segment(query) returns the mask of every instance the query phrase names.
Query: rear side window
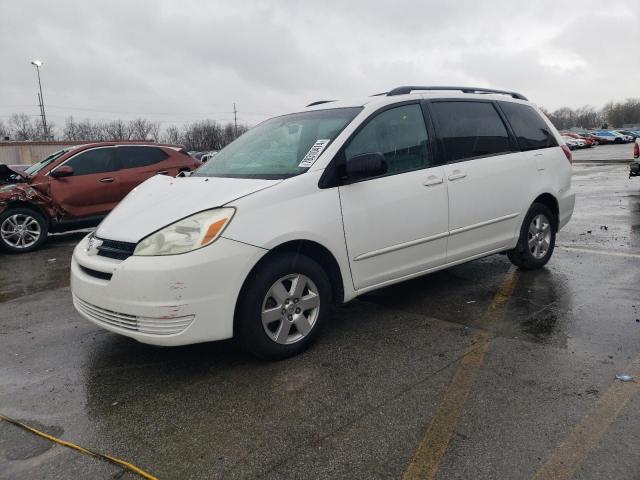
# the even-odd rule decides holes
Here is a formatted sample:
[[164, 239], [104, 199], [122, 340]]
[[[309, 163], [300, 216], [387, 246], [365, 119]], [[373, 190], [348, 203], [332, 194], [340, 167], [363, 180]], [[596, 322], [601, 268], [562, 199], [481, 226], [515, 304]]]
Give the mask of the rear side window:
[[427, 167], [429, 163], [428, 146], [428, 138], [421, 107], [415, 103], [390, 109], [378, 114], [364, 126], [362, 130], [353, 138], [345, 150], [346, 162], [355, 156], [368, 153], [383, 153], [388, 166], [387, 174], [394, 174]]
[[114, 148], [110, 147], [106, 148], [100, 148], [92, 149], [87, 151], [81, 152], [73, 157], [64, 164], [73, 168], [75, 176], [103, 173], [118, 170], [116, 163]]
[[516, 135], [519, 147], [523, 151], [553, 147], [558, 145], [556, 140], [546, 123], [535, 109], [527, 105], [520, 104], [509, 102], [501, 102], [500, 105]]
[[507, 130], [493, 104], [486, 102], [475, 102], [457, 101], [455, 102], [434, 102], [430, 104], [443, 143], [445, 160], [447, 162], [458, 161], [477, 157], [488, 156], [512, 151]]
[[149, 166], [160, 162], [169, 157], [162, 149], [156, 147], [138, 146], [117, 146], [117, 152], [120, 164], [123, 169]]

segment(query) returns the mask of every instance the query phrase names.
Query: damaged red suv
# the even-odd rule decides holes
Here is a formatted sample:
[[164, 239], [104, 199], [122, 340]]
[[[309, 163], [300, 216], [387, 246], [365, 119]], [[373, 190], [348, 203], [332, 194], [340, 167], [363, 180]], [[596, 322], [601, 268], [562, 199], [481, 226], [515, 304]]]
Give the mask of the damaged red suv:
[[192, 171], [202, 163], [194, 159], [180, 146], [159, 144], [110, 142], [106, 143], [95, 143], [67, 148], [54, 153], [23, 171], [13, 170], [5, 165], [0, 165], [0, 247], [6, 251], [18, 253], [32, 251], [44, 243], [49, 232], [60, 232], [95, 226], [125, 196], [140, 183], [157, 174], [175, 176], [183, 171]]

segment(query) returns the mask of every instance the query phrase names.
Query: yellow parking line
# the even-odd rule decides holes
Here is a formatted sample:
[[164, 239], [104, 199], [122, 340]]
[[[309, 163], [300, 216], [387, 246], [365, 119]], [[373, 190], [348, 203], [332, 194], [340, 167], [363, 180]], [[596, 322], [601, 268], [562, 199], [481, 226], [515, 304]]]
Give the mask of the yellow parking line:
[[[455, 429], [462, 416], [466, 400], [473, 386], [481, 368], [491, 340], [491, 335], [485, 331], [475, 334], [457, 369], [449, 386], [445, 392], [434, 417], [431, 422], [403, 476], [403, 480], [426, 479], [434, 478], [445, 455]], [[491, 303], [483, 319], [483, 327], [488, 330], [502, 314], [503, 308], [513, 291], [518, 279], [518, 274], [516, 269], [510, 273], [500, 286]]]
[[[627, 403], [640, 389], [640, 384], [635, 381], [623, 383], [616, 381], [595, 404], [591, 412], [586, 416], [582, 420], [564, 440], [553, 454], [534, 476], [534, 480], [552, 479], [557, 480], [567, 480], [572, 478], [578, 468], [608, 430], [611, 424], [615, 420]], [[625, 372], [637, 378], [640, 374], [640, 356], [628, 366]]]

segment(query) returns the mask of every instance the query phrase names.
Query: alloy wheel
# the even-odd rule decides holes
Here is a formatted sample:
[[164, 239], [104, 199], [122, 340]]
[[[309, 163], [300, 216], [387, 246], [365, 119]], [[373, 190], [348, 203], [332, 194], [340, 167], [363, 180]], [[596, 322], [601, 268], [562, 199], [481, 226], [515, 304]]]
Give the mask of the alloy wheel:
[[5, 219], [0, 227], [0, 235], [5, 244], [17, 249], [25, 249], [34, 245], [40, 238], [42, 231], [39, 223], [35, 218], [27, 214], [20, 213], [9, 216]]
[[291, 274], [278, 279], [270, 288], [264, 298], [261, 313], [263, 328], [270, 339], [279, 344], [293, 344], [305, 338], [312, 330], [318, 318], [320, 306], [320, 295], [314, 282], [306, 276], [301, 274]]
[[538, 214], [531, 221], [528, 231], [528, 248], [533, 257], [538, 260], [544, 258], [548, 252], [551, 244], [551, 226], [549, 221], [546, 216], [542, 214]]

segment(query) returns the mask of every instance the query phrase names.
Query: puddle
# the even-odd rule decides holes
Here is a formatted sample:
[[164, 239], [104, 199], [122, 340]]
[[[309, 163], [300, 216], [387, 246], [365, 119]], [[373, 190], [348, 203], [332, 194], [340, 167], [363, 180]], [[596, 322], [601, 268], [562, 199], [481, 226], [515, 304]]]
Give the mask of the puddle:
[[[14, 461], [25, 460], [39, 456], [51, 449], [56, 444], [33, 433], [24, 430], [12, 424], [2, 421], [0, 424], [0, 458], [10, 461]], [[56, 437], [60, 437], [65, 430], [59, 426], [47, 426], [35, 421], [27, 420], [19, 420], [27, 425]]]

